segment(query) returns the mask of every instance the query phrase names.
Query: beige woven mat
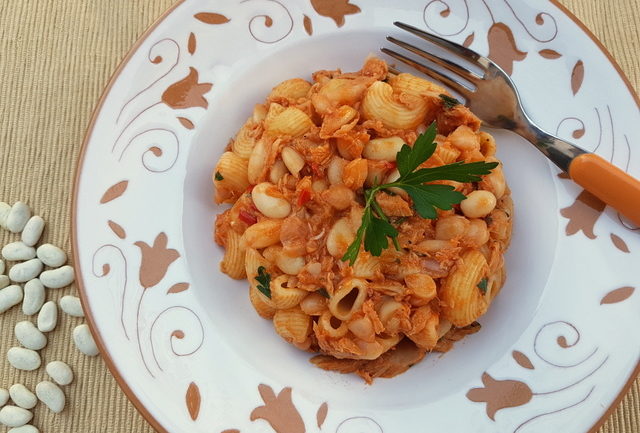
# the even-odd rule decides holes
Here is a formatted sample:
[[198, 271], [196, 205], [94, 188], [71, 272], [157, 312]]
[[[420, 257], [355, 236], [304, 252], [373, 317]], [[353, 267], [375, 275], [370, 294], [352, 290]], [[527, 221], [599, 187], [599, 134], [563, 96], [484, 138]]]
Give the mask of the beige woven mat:
[[[75, 166], [83, 135], [92, 111], [108, 79], [129, 48], [143, 31], [172, 4], [173, 0], [0, 0], [0, 200], [10, 202], [24, 198], [48, 223], [45, 239], [70, 250], [70, 197]], [[70, 340], [71, 330], [83, 320], [63, 316], [57, 329], [49, 335], [50, 343], [42, 352], [44, 362], [63, 360], [72, 365], [77, 377], [73, 384], [65, 388], [67, 407], [61, 415], [54, 415], [40, 405], [35, 411], [34, 424], [44, 432], [111, 432], [149, 432], [153, 431], [123, 394], [99, 357], [88, 358], [78, 353]], [[637, 90], [640, 88], [640, 10], [638, 0], [563, 0], [564, 4], [586, 23], [613, 53]], [[10, 367], [3, 356], [7, 349], [14, 345], [13, 326], [23, 315], [15, 308], [0, 319], [0, 387], [7, 387], [14, 383], [23, 383], [32, 389], [46, 374], [42, 371], [24, 374]], [[598, 433], [640, 433], [640, 379]], [[0, 236], [0, 246], [12, 239], [3, 232]], [[55, 298], [76, 291], [74, 287], [55, 294]]]

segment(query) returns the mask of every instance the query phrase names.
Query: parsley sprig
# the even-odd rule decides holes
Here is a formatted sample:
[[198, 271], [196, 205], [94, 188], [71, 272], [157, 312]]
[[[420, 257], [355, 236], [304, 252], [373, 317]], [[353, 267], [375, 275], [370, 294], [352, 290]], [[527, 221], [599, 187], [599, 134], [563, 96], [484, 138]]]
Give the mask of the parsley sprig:
[[415, 210], [423, 219], [437, 219], [437, 209], [449, 210], [467, 197], [449, 185], [426, 184], [438, 180], [448, 180], [462, 182], [476, 182], [481, 180], [481, 176], [489, 174], [499, 163], [494, 162], [488, 163], [483, 161], [470, 163], [458, 162], [438, 167], [417, 169], [432, 156], [437, 146], [435, 140], [437, 129], [434, 121], [425, 132], [418, 137], [413, 147], [403, 145], [396, 158], [400, 178], [393, 182], [375, 186], [364, 191], [365, 203], [361, 224], [356, 234], [356, 238], [341, 259], [354, 265], [363, 242], [365, 251], [369, 252], [374, 256], [380, 256], [383, 250], [389, 247], [388, 237], [392, 239], [395, 248], [399, 250], [398, 233], [375, 199], [377, 192], [392, 188], [400, 188], [407, 192], [412, 199]]
[[261, 266], [257, 270], [259, 275], [254, 278], [259, 283], [256, 288], [268, 298], [271, 299], [271, 291], [270, 287], [271, 277], [269, 273], [267, 273], [265, 267]]
[[445, 94], [440, 94], [439, 96], [442, 100], [445, 107], [445, 108], [450, 109], [454, 108], [456, 106], [461, 104], [460, 101], [455, 98], [452, 97]]

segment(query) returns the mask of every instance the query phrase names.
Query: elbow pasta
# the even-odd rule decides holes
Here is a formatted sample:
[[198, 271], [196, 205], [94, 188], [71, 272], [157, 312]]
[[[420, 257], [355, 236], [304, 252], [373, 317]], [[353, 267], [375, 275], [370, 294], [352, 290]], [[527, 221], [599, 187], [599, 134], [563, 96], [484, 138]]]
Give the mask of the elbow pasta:
[[[231, 141], [212, 172], [217, 202], [232, 205], [216, 218], [215, 239], [226, 250], [220, 269], [234, 279], [248, 279], [250, 302], [261, 317], [272, 321], [277, 334], [300, 349], [320, 354], [311, 361], [322, 368], [347, 373], [357, 373], [370, 383], [375, 377], [392, 377], [405, 371], [431, 351], [448, 351], [455, 341], [480, 329], [477, 320], [485, 313], [505, 282], [504, 254], [510, 242], [513, 213], [513, 204], [501, 165], [477, 183], [442, 181], [469, 197], [448, 211], [439, 210], [437, 220], [421, 219], [404, 189], [380, 191], [374, 199], [398, 230], [399, 250], [389, 247], [378, 258], [362, 250], [352, 267], [341, 259], [360, 227], [364, 206], [364, 188], [398, 179], [396, 155], [405, 143], [411, 146], [431, 122], [438, 120], [437, 149], [421, 167], [435, 167], [458, 162], [497, 161], [495, 138], [479, 129], [480, 122], [465, 106], [447, 108], [440, 97], [447, 90], [412, 74], [393, 75], [382, 60], [371, 57], [359, 72], [317, 71], [310, 82], [300, 78], [289, 79], [275, 86], [264, 103], [255, 105], [253, 113]], [[255, 277], [268, 273], [268, 290]]]

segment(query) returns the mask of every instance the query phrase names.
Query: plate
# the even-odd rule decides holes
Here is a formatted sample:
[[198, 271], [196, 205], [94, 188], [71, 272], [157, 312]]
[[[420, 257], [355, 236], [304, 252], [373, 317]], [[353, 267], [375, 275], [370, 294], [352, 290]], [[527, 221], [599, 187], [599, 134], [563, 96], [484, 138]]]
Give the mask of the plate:
[[587, 30], [557, 2], [490, 0], [406, 0], [401, 6], [380, 0], [226, 0], [214, 1], [188, 0], [178, 3], [140, 39], [113, 78], [96, 111], [85, 140], [76, 179], [73, 226], [75, 259], [83, 304], [101, 353], [127, 395], [155, 428], [163, 432], [373, 433], [418, 431], [491, 432], [592, 431], [638, 373], [640, 350], [640, 327], [637, 263], [640, 246], [637, 228], [564, 177], [530, 145], [513, 134], [498, 130], [496, 137], [517, 210], [514, 236], [507, 257], [508, 281], [487, 315], [481, 319], [482, 329], [442, 356], [432, 355], [403, 375], [366, 386], [359, 378], [322, 371], [308, 363], [309, 355], [288, 345], [251, 309], [246, 282], [233, 281], [218, 270], [223, 251], [212, 242], [212, 222], [221, 209], [213, 204], [212, 169], [235, 131], [275, 84], [290, 77], [307, 77], [317, 69], [357, 70], [368, 53], [377, 53], [387, 34], [401, 35], [392, 25], [394, 19], [410, 23], [466, 45], [495, 59], [515, 80], [531, 116], [545, 128], [607, 158], [634, 175], [640, 176], [640, 155], [632, 143], [640, 142], [638, 99], [612, 59]]

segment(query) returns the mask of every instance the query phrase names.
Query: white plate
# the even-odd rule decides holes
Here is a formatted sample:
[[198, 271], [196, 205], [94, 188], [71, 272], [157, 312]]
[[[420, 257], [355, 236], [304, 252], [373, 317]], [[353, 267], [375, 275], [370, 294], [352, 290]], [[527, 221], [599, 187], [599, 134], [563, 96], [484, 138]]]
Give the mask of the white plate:
[[481, 319], [482, 329], [442, 356], [433, 355], [400, 376], [365, 386], [360, 378], [321, 371], [308, 362], [309, 355], [289, 346], [253, 311], [248, 299], [246, 282], [233, 281], [218, 270], [222, 252], [212, 241], [212, 225], [219, 208], [212, 203], [211, 171], [227, 143], [251, 111], [278, 81], [324, 69], [357, 70], [367, 54], [377, 52], [387, 34], [400, 34], [391, 24], [398, 19], [463, 42], [500, 62], [511, 73], [533, 118], [547, 129], [601, 155], [639, 177], [640, 154], [631, 144], [640, 142], [638, 102], [612, 60], [581, 24], [552, 1], [403, 1], [401, 6], [380, 0], [225, 0], [213, 1], [189, 0], [179, 3], [139, 41], [116, 74], [97, 109], [85, 141], [74, 196], [74, 239], [78, 279], [87, 316], [105, 360], [129, 397], [159, 432], [379, 433], [384, 432], [529, 432], [554, 431], [585, 433], [598, 422], [637, 371], [640, 348], [640, 297], [637, 292], [640, 239], [632, 226], [559, 174], [532, 146], [510, 132], [495, 133], [517, 209], [513, 242], [507, 256], [508, 281], [487, 315]]

